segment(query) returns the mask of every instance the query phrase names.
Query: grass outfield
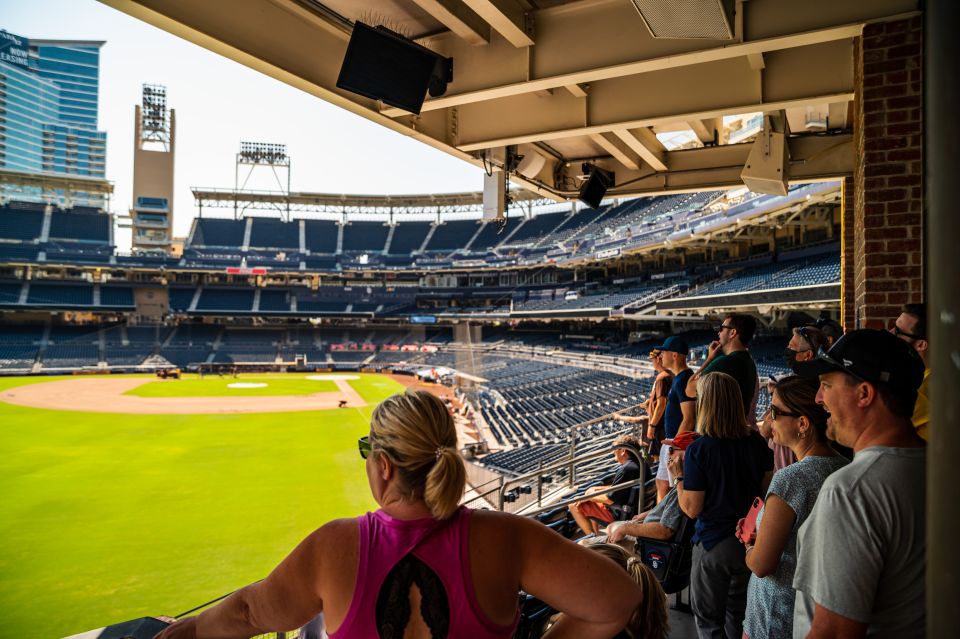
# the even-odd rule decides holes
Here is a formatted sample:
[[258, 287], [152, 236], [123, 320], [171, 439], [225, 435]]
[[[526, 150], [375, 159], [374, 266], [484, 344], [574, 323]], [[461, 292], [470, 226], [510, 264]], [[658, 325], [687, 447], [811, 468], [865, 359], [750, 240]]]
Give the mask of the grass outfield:
[[[370, 405], [362, 409], [233, 415], [132, 415], [79, 413], [28, 408], [0, 403], [0, 637], [61, 637], [124, 620], [152, 614], [175, 615], [266, 575], [272, 567], [308, 533], [331, 518], [357, 515], [373, 507], [355, 439], [368, 431], [368, 419], [375, 403], [403, 388], [391, 379], [371, 374], [349, 382]], [[13, 386], [50, 381], [58, 378], [0, 378], [0, 392]]]
[[[207, 376], [202, 379], [194, 375], [187, 375], [183, 379], [173, 380], [151, 381], [124, 394], [142, 397], [190, 397], [213, 396], [229, 397], [240, 396], [279, 396], [306, 395], [323, 392], [335, 392], [339, 390], [333, 381], [311, 380], [301, 376], [261, 375], [241, 375], [237, 378], [213, 376]], [[259, 388], [230, 388], [230, 384], [245, 384], [254, 383], [267, 385]]]

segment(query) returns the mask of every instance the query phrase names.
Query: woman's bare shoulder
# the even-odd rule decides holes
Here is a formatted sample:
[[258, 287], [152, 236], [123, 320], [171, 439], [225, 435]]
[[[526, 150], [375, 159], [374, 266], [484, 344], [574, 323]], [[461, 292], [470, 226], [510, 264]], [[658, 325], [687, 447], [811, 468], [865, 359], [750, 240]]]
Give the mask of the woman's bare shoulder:
[[500, 537], [509, 537], [515, 539], [524, 539], [534, 536], [538, 536], [551, 531], [538, 522], [525, 517], [493, 510], [479, 510], [472, 510], [472, 524], [483, 536]]
[[333, 554], [334, 556], [346, 546], [356, 546], [358, 534], [358, 524], [356, 518], [345, 518], [330, 521], [309, 534], [303, 543], [310, 546], [314, 551], [323, 555]]

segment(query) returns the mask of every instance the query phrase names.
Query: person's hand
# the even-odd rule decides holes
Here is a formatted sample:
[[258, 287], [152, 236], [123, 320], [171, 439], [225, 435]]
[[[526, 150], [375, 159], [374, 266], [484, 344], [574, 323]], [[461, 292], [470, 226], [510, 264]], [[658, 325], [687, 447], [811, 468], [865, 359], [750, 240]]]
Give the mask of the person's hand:
[[743, 527], [745, 523], [746, 519], [742, 517], [737, 523], [735, 533], [737, 537], [748, 549], [752, 547], [756, 539], [756, 531], [753, 531], [747, 541], [742, 540]]
[[715, 340], [710, 343], [708, 347], [708, 354], [707, 361], [710, 361], [716, 357], [721, 348], [721, 344], [719, 340]]
[[175, 621], [171, 618], [167, 617], [157, 617], [164, 621], [174, 621], [169, 626], [159, 633], [152, 639], [196, 639], [196, 621], [197, 617], [188, 617], [179, 621]]
[[624, 530], [625, 526], [620, 522], [615, 522], [615, 524], [611, 524], [607, 529], [607, 543], [617, 543], [625, 538], [626, 534]]
[[656, 431], [655, 427], [651, 426], [648, 426], [646, 433], [646, 438], [651, 441], [655, 439]]
[[667, 466], [669, 471], [672, 476], [677, 477], [683, 475], [683, 462], [679, 457], [670, 455], [672, 456], [668, 459]]
[[763, 438], [768, 440], [772, 438], [773, 435], [772, 430], [772, 412], [768, 409], [758, 423], [758, 431]]

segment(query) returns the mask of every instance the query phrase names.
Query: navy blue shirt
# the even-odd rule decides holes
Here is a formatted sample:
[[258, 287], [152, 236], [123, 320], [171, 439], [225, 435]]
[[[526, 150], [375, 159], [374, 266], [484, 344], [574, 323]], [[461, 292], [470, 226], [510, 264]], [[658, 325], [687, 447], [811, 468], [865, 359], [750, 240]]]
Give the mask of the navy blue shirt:
[[[604, 485], [612, 486], [621, 483], [638, 479], [640, 476], [640, 468], [636, 461], [631, 457], [612, 474], [605, 477], [601, 480]], [[614, 505], [621, 506], [628, 505], [632, 487], [626, 487], [608, 495]]]
[[702, 543], [707, 551], [721, 541], [734, 534], [737, 521], [746, 516], [755, 497], [762, 497], [761, 484], [764, 474], [773, 470], [773, 455], [766, 442], [759, 434], [752, 432], [745, 438], [716, 438], [702, 435], [687, 448], [684, 459], [684, 490], [705, 491], [704, 507], [697, 519], [693, 543]]
[[688, 382], [693, 373], [692, 369], [685, 369], [674, 377], [670, 390], [667, 396], [667, 403], [663, 419], [666, 438], [672, 438], [676, 435], [683, 420], [683, 416], [680, 404], [684, 402], [695, 401], [697, 397], [690, 397], [686, 395], [685, 390]]

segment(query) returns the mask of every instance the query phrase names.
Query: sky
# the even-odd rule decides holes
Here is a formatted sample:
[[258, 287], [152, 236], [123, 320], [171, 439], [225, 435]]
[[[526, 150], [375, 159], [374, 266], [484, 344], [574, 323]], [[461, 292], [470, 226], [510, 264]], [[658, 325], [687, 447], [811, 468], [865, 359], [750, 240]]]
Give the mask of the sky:
[[[125, 214], [131, 206], [134, 106], [140, 102], [143, 83], [166, 85], [168, 106], [175, 109], [177, 119], [175, 173], [175, 236], [186, 235], [197, 212], [190, 187], [234, 188], [235, 158], [241, 141], [286, 143], [291, 161], [291, 187], [293, 191], [376, 194], [440, 193], [482, 190], [482, 169], [389, 130], [93, 0], [0, 0], [0, 28], [29, 39], [105, 40], [100, 59], [99, 128], [107, 133], [107, 179], [114, 183], [112, 211]], [[247, 188], [277, 190], [276, 179], [260, 168], [247, 183]], [[129, 245], [129, 232], [117, 231], [117, 245], [122, 249]]]

